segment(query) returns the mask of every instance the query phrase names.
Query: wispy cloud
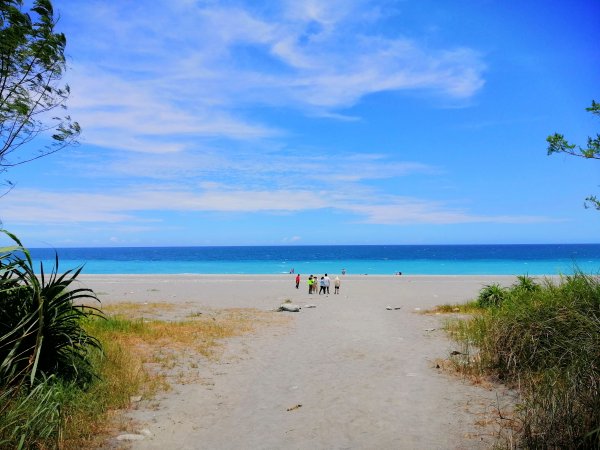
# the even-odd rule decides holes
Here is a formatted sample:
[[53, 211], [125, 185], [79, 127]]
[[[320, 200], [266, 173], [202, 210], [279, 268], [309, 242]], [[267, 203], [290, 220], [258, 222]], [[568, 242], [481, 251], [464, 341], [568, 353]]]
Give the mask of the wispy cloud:
[[352, 202], [346, 205], [347, 210], [356, 213], [362, 222], [373, 224], [402, 225], [427, 224], [439, 224], [489, 223], [512, 224], [543, 223], [561, 221], [557, 219], [543, 216], [507, 216], [488, 216], [473, 214], [466, 211], [449, 207], [439, 202], [427, 201], [411, 198], [388, 196], [379, 200], [387, 203], [373, 204], [358, 204]]
[[343, 193], [309, 189], [297, 190], [239, 190], [233, 187], [208, 185], [203, 189], [191, 190], [142, 187], [131, 187], [127, 190], [96, 194], [55, 192], [43, 192], [35, 190], [20, 190], [11, 195], [5, 205], [7, 212], [4, 216], [5, 222], [13, 224], [29, 224], [39, 222], [57, 225], [76, 222], [85, 223], [142, 223], [162, 220], [158, 214], [156, 219], [149, 218], [154, 211], [242, 213], [293, 213], [312, 210], [329, 209], [351, 214], [359, 221], [374, 224], [444, 224], [467, 223], [528, 223], [556, 221], [552, 218], [537, 216], [482, 216], [451, 208], [441, 203], [415, 198], [388, 195], [372, 196], [361, 193]]
[[[307, 115], [313, 120], [360, 121], [356, 111], [346, 111], [369, 95], [382, 92], [419, 91], [459, 102], [474, 96], [484, 84], [485, 63], [475, 49], [453, 46], [433, 47], [400, 31], [381, 33], [378, 24], [388, 13], [380, 2], [365, 0], [298, 1], [286, 0], [258, 5], [250, 1], [189, 1], [105, 2], [94, 0], [72, 4], [63, 12], [73, 54], [69, 79], [73, 94], [68, 105], [84, 129], [82, 144], [102, 149], [65, 162], [82, 178], [102, 180], [102, 187], [117, 179], [116, 188], [52, 190], [16, 189], [3, 202], [3, 221], [14, 224], [44, 224], [60, 227], [80, 223], [87, 227], [148, 227], [161, 222], [171, 212], [292, 214], [317, 209], [345, 214], [348, 221], [382, 224], [479, 222], [530, 219], [481, 217], [424, 199], [390, 195], [376, 187], [377, 182], [416, 174], [434, 176], [444, 169], [392, 156], [398, 150], [366, 148], [361, 151], [296, 147], [285, 140], [296, 131], [285, 128], [287, 121], [272, 120], [274, 114]], [[301, 239], [293, 235], [288, 242]]]
[[369, 94], [385, 91], [420, 90], [435, 92], [443, 98], [465, 99], [474, 95], [484, 85], [482, 56], [475, 50], [461, 47], [431, 48], [412, 37], [402, 35], [382, 36], [376, 26], [383, 14], [374, 1], [280, 2], [271, 7], [258, 8], [251, 2], [146, 2], [142, 4], [90, 1], [71, 6], [65, 12], [68, 22], [76, 28], [69, 34], [77, 56], [73, 58], [70, 80], [73, 90], [70, 108], [84, 126], [86, 141], [100, 146], [145, 152], [177, 152], [187, 148], [196, 137], [216, 136], [244, 140], [268, 137], [283, 132], [241, 112], [243, 108], [268, 105], [296, 109], [307, 114], [349, 119], [341, 110], [355, 104]]
[[440, 168], [413, 161], [404, 161], [383, 153], [358, 153], [313, 149], [281, 149], [278, 145], [271, 148], [264, 144], [257, 154], [254, 146], [249, 149], [208, 143], [196, 143], [184, 152], [145, 154], [126, 152], [118, 152], [107, 159], [105, 154], [88, 154], [78, 159], [70, 158], [64, 162], [71, 170], [89, 178], [112, 176], [126, 179], [128, 184], [133, 179], [140, 179], [157, 185], [175, 183], [179, 185], [197, 185], [203, 183], [220, 183], [224, 177], [229, 184], [234, 183], [241, 189], [250, 189], [254, 186], [263, 185], [276, 188], [301, 189], [307, 182], [324, 190], [346, 188], [364, 181], [401, 178], [410, 175], [436, 175], [444, 172]]
[[197, 104], [178, 105], [178, 98], [161, 98], [161, 89], [152, 82], [148, 82], [146, 86], [101, 72], [86, 72], [90, 69], [75, 66], [69, 80], [76, 87], [69, 103], [73, 114], [84, 128], [83, 142], [107, 148], [135, 151], [146, 153], [171, 153], [181, 151], [188, 148], [193, 138], [200, 136], [226, 136], [233, 139], [254, 139], [277, 135], [277, 131], [265, 125], [251, 123], [235, 117], [225, 110], [210, 111], [207, 105]]

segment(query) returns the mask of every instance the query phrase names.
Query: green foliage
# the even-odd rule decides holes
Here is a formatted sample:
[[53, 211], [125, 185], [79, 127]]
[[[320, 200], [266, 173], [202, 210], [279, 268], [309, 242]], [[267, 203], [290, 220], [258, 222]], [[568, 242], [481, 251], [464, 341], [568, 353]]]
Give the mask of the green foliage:
[[[590, 159], [600, 159], [600, 134], [597, 134], [596, 137], [588, 137], [587, 142], [587, 147], [582, 147], [568, 142], [562, 134], [556, 133], [547, 137], [548, 146], [547, 151], [549, 155], [556, 153], [565, 153], [574, 156]], [[595, 196], [592, 195], [586, 198], [585, 208], [592, 207], [600, 211], [600, 200]], [[597, 116], [600, 116], [600, 104], [592, 100], [592, 105], [585, 110]]]
[[[70, 93], [68, 85], [62, 86], [60, 82], [66, 67], [64, 53], [66, 42], [64, 34], [54, 32], [56, 21], [50, 0], [35, 0], [30, 11], [23, 11], [23, 0], [0, 0], [0, 171], [5, 170], [9, 167], [27, 162], [57, 151], [75, 142], [80, 133], [80, 126], [68, 116], [49, 118], [49, 113], [57, 108], [64, 108]], [[21, 147], [33, 140], [38, 134], [51, 131], [52, 140], [50, 144], [31, 154]], [[16, 157], [11, 153], [21, 149], [22, 156]]]
[[557, 284], [547, 280], [540, 286], [527, 277], [520, 278], [518, 282], [506, 291], [502, 302], [495, 308], [491, 308], [467, 321], [453, 327], [455, 337], [464, 342], [465, 348], [478, 350], [475, 360], [479, 366], [477, 371], [490, 373], [520, 387], [522, 402], [518, 412], [522, 425], [522, 440], [526, 448], [597, 448], [600, 444], [600, 376], [600, 278], [579, 273], [564, 278]]
[[38, 378], [38, 383], [33, 387], [24, 384], [0, 387], [0, 449], [29, 448], [52, 448], [67, 449], [96, 448], [100, 446], [103, 432], [111, 427], [111, 411], [129, 407], [131, 395], [151, 395], [165, 385], [161, 378], [143, 368], [143, 358], [124, 338], [138, 333], [143, 324], [140, 320], [111, 319], [105, 320], [92, 315], [81, 322], [83, 326], [101, 341], [104, 352], [92, 347], [88, 357], [93, 370], [100, 375], [84, 386], [77, 382], [61, 380], [55, 376]]
[[504, 300], [506, 296], [506, 290], [498, 284], [492, 284], [484, 287], [480, 292], [477, 301], [478, 306], [482, 308], [498, 307]]
[[36, 276], [29, 252], [14, 235], [1, 230], [17, 244], [0, 250], [0, 386], [15, 386], [27, 381], [33, 386], [40, 377], [54, 375], [60, 379], [88, 383], [93, 375], [88, 359], [91, 348], [100, 349], [100, 343], [87, 333], [81, 325], [82, 319], [100, 312], [95, 307], [81, 305], [82, 301], [100, 302], [90, 289], [71, 287], [82, 268], [58, 275], [58, 256], [50, 274], [45, 273], [42, 265], [40, 277]]
[[424, 312], [427, 313], [456, 313], [469, 314], [478, 313], [481, 309], [477, 300], [466, 303], [459, 303], [447, 304], [439, 305], [432, 309]]
[[531, 292], [535, 292], [541, 290], [541, 286], [535, 282], [533, 278], [526, 275], [521, 275], [517, 276], [517, 283], [513, 284], [513, 289], [531, 293]]
[[58, 394], [52, 379], [40, 381], [33, 389], [26, 390], [21, 387], [9, 387], [0, 392], [0, 448], [44, 448], [44, 443], [56, 443], [59, 437], [60, 421], [60, 403], [57, 398]]

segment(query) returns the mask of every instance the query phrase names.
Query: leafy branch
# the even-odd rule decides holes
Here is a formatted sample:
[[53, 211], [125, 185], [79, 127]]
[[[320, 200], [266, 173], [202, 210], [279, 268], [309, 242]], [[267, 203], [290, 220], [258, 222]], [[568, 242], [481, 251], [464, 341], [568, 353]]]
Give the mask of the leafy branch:
[[[556, 153], [564, 153], [569, 155], [583, 158], [600, 160], [600, 134], [597, 134], [596, 137], [588, 137], [586, 147], [582, 147], [568, 142], [562, 134], [556, 133], [547, 137], [548, 146], [547, 151], [549, 155]], [[591, 207], [600, 210], [600, 199], [593, 194], [585, 199], [585, 208]], [[592, 100], [592, 105], [585, 110], [597, 116], [600, 116], [600, 104]]]
[[[66, 102], [70, 94], [69, 85], [60, 85], [66, 66], [64, 53], [66, 42], [64, 34], [53, 31], [57, 23], [50, 0], [35, 0], [30, 12], [22, 12], [23, 0], [0, 0], [0, 171], [4, 171], [8, 168], [28, 162], [53, 153], [69, 145], [76, 144], [81, 131], [79, 124], [71, 119], [69, 115], [49, 117], [52, 110], [59, 109], [66, 109]], [[31, 152], [24, 147], [39, 135], [50, 131], [50, 143]], [[17, 149], [21, 155], [14, 156]]]

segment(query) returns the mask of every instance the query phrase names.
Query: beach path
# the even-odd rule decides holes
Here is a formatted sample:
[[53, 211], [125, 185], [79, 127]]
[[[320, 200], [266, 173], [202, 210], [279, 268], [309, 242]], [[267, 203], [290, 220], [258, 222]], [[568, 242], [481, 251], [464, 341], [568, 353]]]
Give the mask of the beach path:
[[159, 398], [157, 407], [134, 410], [131, 415], [150, 436], [143, 440], [130, 443], [134, 449], [458, 449], [489, 448], [495, 441], [491, 428], [480, 426], [504, 398], [493, 389], [483, 389], [436, 369], [436, 358], [446, 358], [455, 347], [441, 329], [441, 316], [419, 314], [416, 308], [424, 309], [438, 304], [460, 302], [473, 298], [482, 285], [496, 280], [480, 277], [344, 277], [340, 295], [308, 295], [305, 289], [295, 290], [292, 277], [190, 276], [181, 278], [166, 277], [134, 278], [97, 277], [87, 281], [90, 286], [104, 293], [105, 302], [131, 300], [179, 302], [196, 309], [203, 306], [272, 309], [287, 298], [300, 305], [315, 304], [317, 308], [305, 308], [297, 313], [273, 313], [290, 315], [291, 319], [286, 325], [264, 328], [254, 333], [228, 341], [223, 357], [218, 361], [199, 360], [198, 381], [178, 386]]

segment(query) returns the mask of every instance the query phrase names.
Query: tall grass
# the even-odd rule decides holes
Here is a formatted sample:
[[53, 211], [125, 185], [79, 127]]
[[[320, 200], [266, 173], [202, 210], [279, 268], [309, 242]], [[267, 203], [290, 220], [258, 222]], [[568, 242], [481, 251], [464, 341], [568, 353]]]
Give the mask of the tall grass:
[[252, 330], [257, 314], [231, 311], [216, 317], [202, 317], [197, 320], [171, 323], [114, 317], [107, 319], [99, 309], [82, 304], [99, 302], [92, 290], [73, 286], [81, 270], [58, 272], [58, 255], [49, 274], [41, 264], [39, 277], [35, 272], [30, 253], [13, 234], [0, 229], [16, 245], [0, 248], [0, 448], [49, 448], [78, 449], [87, 446], [103, 431], [110, 411], [128, 406], [132, 395], [150, 396], [157, 389], [166, 385], [162, 376], [150, 372], [145, 366], [157, 349], [172, 349], [174, 354], [184, 346], [209, 357], [220, 339]]
[[157, 390], [165, 388], [165, 382], [160, 375], [149, 372], [144, 366], [144, 356], [134, 348], [125, 345], [127, 333], [123, 331], [118, 331], [102, 326], [106, 321], [92, 320], [84, 326], [94, 331], [102, 344], [104, 352], [96, 350], [89, 355], [91, 365], [98, 376], [92, 382], [85, 386], [53, 376], [40, 382], [30, 389], [26, 385], [16, 386], [0, 389], [0, 448], [49, 448], [76, 449], [95, 447], [111, 423], [111, 412], [129, 407], [131, 396], [151, 397]]
[[464, 351], [470, 353], [468, 364], [471, 370], [491, 374], [520, 388], [521, 400], [518, 412], [522, 427], [522, 444], [529, 448], [600, 448], [600, 304], [600, 278], [579, 273], [572, 276], [564, 276], [557, 284], [547, 279], [539, 284], [526, 277], [510, 288], [504, 289], [500, 301], [480, 302], [487, 306], [482, 314], [475, 314], [471, 320], [456, 323], [450, 327], [454, 336], [464, 344]]
[[34, 448], [56, 447], [61, 440], [62, 423], [64, 418], [65, 395], [72, 392], [83, 393], [97, 375], [92, 359], [94, 354], [101, 354], [101, 343], [82, 327], [82, 322], [91, 316], [102, 316], [97, 308], [80, 304], [87, 301], [99, 302], [92, 290], [73, 286], [81, 270], [69, 270], [59, 275], [59, 261], [57, 255], [53, 268], [47, 273], [40, 264], [40, 275], [36, 274], [31, 256], [16, 236], [5, 230], [0, 230], [0, 234], [12, 240], [13, 245], [0, 248], [0, 448]]
[[[63, 385], [59, 387], [62, 392], [61, 401], [62, 408], [61, 423], [61, 447], [67, 449], [76, 449], [100, 446], [102, 437], [112, 425], [113, 417], [111, 412], [126, 409], [131, 406], [131, 396], [151, 397], [159, 390], [166, 389], [167, 385], [162, 375], [149, 371], [144, 365], [148, 356], [138, 346], [131, 343], [137, 334], [136, 321], [118, 320], [109, 317], [105, 320], [89, 319], [83, 324], [85, 329], [99, 339], [104, 352], [95, 351], [91, 356], [90, 361], [98, 376], [84, 391], [72, 385]], [[122, 325], [115, 329], [114, 322], [118, 322]]]
[[60, 421], [60, 405], [54, 388], [52, 379], [47, 379], [37, 384], [34, 388], [27, 390], [14, 386], [0, 390], [0, 448], [37, 448], [41, 442], [49, 443], [52, 447], [57, 446], [59, 436], [57, 432]]
[[92, 368], [97, 375], [89, 384], [82, 386], [74, 382], [61, 380], [54, 376], [39, 383], [31, 390], [24, 386], [0, 389], [0, 448], [18, 448], [23, 438], [22, 448], [56, 448], [67, 449], [96, 448], [101, 446], [103, 437], [113, 426], [122, 427], [115, 423], [113, 412], [125, 409], [130, 406], [132, 396], [150, 399], [158, 390], [168, 389], [168, 379], [159, 363], [167, 351], [176, 365], [183, 349], [190, 355], [215, 356], [214, 350], [222, 339], [252, 331], [262, 322], [272, 319], [272, 315], [250, 310], [224, 310], [176, 322], [143, 319], [139, 317], [130, 318], [117, 314], [123, 311], [135, 313], [144, 308], [130, 304], [123, 304], [107, 308], [107, 318], [90, 317], [81, 322], [86, 332], [98, 338], [103, 350], [94, 349], [88, 356]]

